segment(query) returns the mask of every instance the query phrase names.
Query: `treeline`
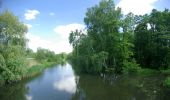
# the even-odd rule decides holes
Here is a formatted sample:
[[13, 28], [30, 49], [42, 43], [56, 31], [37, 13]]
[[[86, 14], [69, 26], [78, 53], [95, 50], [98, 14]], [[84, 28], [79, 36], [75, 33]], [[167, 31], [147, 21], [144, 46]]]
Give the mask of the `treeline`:
[[28, 48], [26, 51], [27, 57], [28, 58], [34, 58], [40, 62], [44, 62], [45, 61], [50, 62], [54, 62], [61, 63], [66, 61], [67, 59], [67, 54], [63, 52], [64, 53], [54, 54], [56, 53], [47, 49], [42, 48], [38, 48], [36, 52], [33, 52], [33, 50]]
[[[4, 12], [0, 12], [0, 84], [5, 82], [6, 83], [13, 81], [21, 80], [23, 77], [27, 76], [31, 76], [40, 72], [48, 66], [58, 63], [62, 62], [61, 63], [65, 61], [67, 56], [66, 55], [65, 53], [57, 54], [56, 54], [53, 52], [46, 49], [39, 48], [35, 54], [31, 49], [30, 49], [26, 47], [26, 44], [28, 41], [25, 36], [28, 30], [28, 29], [24, 23], [20, 21], [19, 20], [12, 12], [8, 11], [2, 11]], [[28, 65], [29, 61], [31, 63], [29, 59], [30, 58], [35, 60], [33, 61], [37, 63], [37, 65], [31, 66]]]
[[121, 8], [116, 8], [114, 2], [111, 0], [102, 0], [99, 4], [87, 9], [86, 15], [84, 19], [87, 31], [85, 32], [78, 30], [71, 32], [69, 38], [69, 42], [73, 47], [73, 51], [69, 57], [74, 65], [82, 72], [95, 73], [99, 73], [105, 71], [111, 70], [117, 73], [121, 73], [124, 71], [137, 71], [140, 67], [156, 69], [167, 69], [170, 65], [170, 12], [167, 8], [163, 12], [155, 10], [154, 8], [150, 14], [146, 14], [142, 16], [140, 15], [138, 16], [131, 13], [124, 15], [121, 12]]

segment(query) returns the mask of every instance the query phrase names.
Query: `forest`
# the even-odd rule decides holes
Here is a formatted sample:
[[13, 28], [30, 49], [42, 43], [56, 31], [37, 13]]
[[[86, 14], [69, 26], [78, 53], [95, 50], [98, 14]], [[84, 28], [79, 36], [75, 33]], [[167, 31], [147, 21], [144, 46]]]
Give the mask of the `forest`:
[[[169, 73], [170, 67], [170, 12], [168, 8], [163, 11], [159, 11], [154, 8], [150, 14], [140, 15], [134, 15], [132, 12], [126, 15], [122, 15], [121, 8], [116, 8], [114, 2], [111, 0], [106, 0], [108, 1], [102, 0], [99, 4], [87, 9], [86, 15], [84, 19], [84, 22], [86, 26], [86, 31], [81, 30], [71, 31], [69, 38], [69, 42], [73, 48], [73, 52], [69, 56], [69, 58], [75, 66], [76, 69], [80, 72], [90, 73], [95, 74], [106, 72], [117, 73], [117, 74], [124, 73], [139, 73], [143, 74], [148, 73], [155, 71], [159, 71]], [[170, 84], [170, 78], [166, 78], [166, 84]]]

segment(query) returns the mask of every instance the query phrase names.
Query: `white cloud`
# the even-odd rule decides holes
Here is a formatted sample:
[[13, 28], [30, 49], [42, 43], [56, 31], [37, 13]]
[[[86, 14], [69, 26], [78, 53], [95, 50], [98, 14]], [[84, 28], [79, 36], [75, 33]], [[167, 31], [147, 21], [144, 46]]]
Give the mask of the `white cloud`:
[[36, 52], [38, 47], [39, 47], [43, 48], [48, 49], [55, 52], [55, 53], [59, 53], [64, 52], [68, 53], [72, 51], [72, 47], [70, 45], [68, 41], [53, 40], [55, 41], [51, 40], [53, 39], [49, 40], [45, 39], [39, 36], [31, 34], [32, 33], [27, 33], [26, 37], [28, 38], [26, 39], [30, 39], [29, 40], [27, 44], [28, 47], [32, 49], [32, 50]]
[[25, 14], [24, 15], [26, 20], [30, 20], [35, 19], [38, 14], [39, 14], [41, 13], [37, 10], [27, 10]]
[[25, 94], [26, 100], [32, 100], [32, 96], [26, 95]]
[[75, 77], [71, 76], [70, 77], [64, 76], [66, 77], [60, 80], [61, 81], [56, 81], [54, 84], [54, 86], [56, 89], [63, 90], [70, 93], [75, 93], [76, 92], [76, 88]]
[[55, 14], [56, 13], [50, 12], [49, 15], [54, 16]]
[[29, 48], [30, 48], [34, 51], [36, 51], [38, 47], [39, 47], [43, 48], [48, 49], [55, 52], [55, 53], [59, 53], [63, 52], [70, 53], [72, 51], [72, 47], [69, 43], [68, 37], [69, 39], [69, 33], [72, 31], [77, 30], [75, 29], [81, 30], [85, 28], [85, 26], [81, 24], [69, 24], [67, 25], [61, 25], [57, 26], [54, 30], [56, 33], [56, 37], [53, 36], [49, 39], [51, 40], [46, 39], [36, 35], [31, 34], [33, 33], [28, 33], [26, 36], [29, 40], [28, 44], [27, 44]]
[[149, 12], [154, 8], [153, 4], [157, 1], [159, 0], [121, 0], [116, 6], [116, 7], [120, 7], [122, 10], [124, 15], [125, 14], [129, 14], [127, 13], [132, 12], [137, 15], [143, 15], [147, 13], [151, 13]]
[[68, 39], [69, 35], [71, 31], [75, 31], [76, 29], [80, 30], [84, 30], [85, 29], [85, 25], [81, 24], [73, 23], [74, 24], [63, 25], [57, 26], [54, 30], [57, 34], [57, 35], [61, 37], [61, 39]]
[[32, 28], [32, 25], [30, 24], [26, 24], [25, 22], [25, 25], [29, 28], [27, 29]]
[[58, 74], [59, 77], [60, 75], [60, 79], [57, 79], [54, 83], [53, 85], [54, 89], [68, 92], [69, 93], [75, 93], [76, 91], [76, 80], [78, 80], [78, 76], [77, 78], [74, 74], [74, 72], [72, 68], [69, 64], [65, 65], [64, 67], [60, 67], [58, 68], [61, 73]]

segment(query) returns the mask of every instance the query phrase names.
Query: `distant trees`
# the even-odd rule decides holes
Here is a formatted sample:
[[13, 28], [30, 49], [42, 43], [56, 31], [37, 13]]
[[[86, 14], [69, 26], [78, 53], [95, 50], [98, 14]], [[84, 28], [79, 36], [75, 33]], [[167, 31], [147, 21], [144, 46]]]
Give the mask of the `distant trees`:
[[137, 16], [131, 13], [124, 15], [121, 14], [121, 8], [116, 8], [112, 0], [102, 0], [99, 4], [95, 6], [88, 9], [86, 15], [84, 19], [85, 25], [86, 25], [87, 33], [83, 33], [82, 31], [77, 30], [70, 33], [69, 41], [73, 47], [73, 51], [71, 55], [72, 62], [82, 71], [94, 73], [99, 73], [108, 69], [113, 69], [117, 73], [122, 72], [123, 69], [129, 69], [133, 70], [137, 69], [139, 63], [143, 67], [158, 69], [161, 68], [167, 68], [169, 65], [170, 59], [169, 61], [170, 55], [170, 33], [169, 29], [170, 25], [168, 22], [170, 21], [170, 12], [166, 9], [162, 12], [155, 10], [154, 9], [150, 15]]
[[43, 61], [52, 62], [62, 62], [62, 61], [67, 59], [67, 54], [64, 53], [56, 54], [52, 51], [48, 50], [49, 49], [38, 48], [36, 54], [35, 52], [35, 57], [38, 61], [43, 62]]

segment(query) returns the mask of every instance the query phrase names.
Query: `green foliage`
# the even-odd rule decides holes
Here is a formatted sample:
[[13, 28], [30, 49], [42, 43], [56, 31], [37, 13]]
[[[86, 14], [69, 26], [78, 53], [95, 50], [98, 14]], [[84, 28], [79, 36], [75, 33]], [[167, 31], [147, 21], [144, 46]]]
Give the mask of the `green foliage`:
[[[150, 68], [157, 69], [164, 69], [168, 68], [170, 60], [169, 61], [170, 52], [169, 54], [170, 47], [169, 43], [170, 39], [169, 37], [170, 33], [170, 26], [168, 22], [170, 18], [170, 14], [169, 10], [166, 9], [162, 12], [158, 11], [154, 9], [150, 15], [145, 15], [141, 17], [139, 23], [136, 27], [135, 32], [135, 54], [137, 62], [142, 66], [146, 66]], [[149, 27], [150, 25], [150, 29]]]
[[3, 36], [4, 40], [3, 43], [4, 41], [4, 45], [19, 45], [23, 47], [25, 47], [26, 40], [25, 35], [27, 32], [27, 28], [23, 23], [19, 21], [18, 17], [17, 17], [14, 15], [9, 11], [4, 11], [0, 13], [0, 35]]
[[161, 74], [160, 73], [158, 70], [146, 68], [141, 68], [141, 69], [137, 71], [137, 74], [144, 76], [148, 76], [157, 74]]
[[101, 52], [97, 53], [99, 54], [93, 54], [95, 55], [91, 56], [92, 66], [94, 66], [93, 70], [95, 70], [92, 72], [101, 72], [104, 66], [105, 68], [106, 66], [106, 61], [108, 57], [108, 53], [103, 51]]
[[[70, 57], [73, 63], [78, 63], [75, 65], [79, 66], [82, 71], [95, 73], [95, 72], [99, 73], [105, 70], [111, 69], [118, 73], [122, 72], [123, 69], [125, 73], [126, 72], [135, 72], [139, 70], [139, 73], [150, 72], [146, 70], [140, 70], [139, 65], [142, 67], [156, 69], [167, 69], [170, 65], [170, 23], [169, 25], [170, 17], [170, 13], [168, 9], [166, 9], [162, 12], [154, 9], [149, 15], [138, 16], [131, 13], [124, 15], [121, 14], [121, 9], [116, 8], [112, 0], [102, 0], [99, 4], [87, 9], [86, 15], [84, 19], [85, 24], [87, 29], [87, 35], [81, 31], [76, 30], [76, 31], [70, 33], [69, 42], [73, 47], [73, 51]], [[102, 51], [107, 55], [103, 55]]]
[[[72, 60], [72, 62], [77, 63], [76, 65], [80, 67], [81, 71], [92, 73], [99, 73], [103, 71], [105, 71], [105, 69], [114, 69], [116, 73], [117, 73], [121, 72], [123, 65], [123, 61], [128, 60], [130, 59], [133, 54], [133, 53], [130, 49], [134, 48], [133, 47], [132, 41], [132, 36], [131, 34], [132, 30], [130, 30], [130, 25], [132, 25], [127, 22], [127, 26], [123, 26], [122, 21], [122, 17], [120, 8], [116, 8], [112, 0], [103, 0], [99, 3], [100, 4], [95, 6], [88, 9], [85, 16], [84, 21], [86, 25], [87, 29], [87, 34], [86, 34], [81, 31], [76, 30], [76, 31], [70, 33], [69, 41], [72, 45], [74, 50], [73, 49], [72, 56], [70, 57]], [[120, 27], [126, 28], [126, 32], [120, 33], [119, 31]], [[129, 20], [131, 17], [130, 15]]]
[[53, 66], [53, 65], [57, 63], [55, 62], [44, 62], [46, 61], [42, 62], [41, 64], [34, 65], [27, 69], [26, 73], [22, 76], [25, 78], [26, 77], [36, 76], [35, 75], [40, 73], [46, 68]]
[[169, 68], [165, 70], [161, 70], [161, 73], [166, 75], [170, 75], [170, 68]]
[[[1, 74], [6, 67], [5, 60], [3, 56], [2, 55], [1, 53], [0, 56], [0, 72]], [[4, 79], [0, 73], [0, 81], [1, 79], [0, 83], [1, 85], [1, 83]]]
[[125, 61], [123, 65], [124, 65], [123, 69], [123, 73], [136, 73], [140, 70], [142, 69], [138, 66], [140, 65], [135, 62], [136, 61], [131, 62]]
[[46, 49], [38, 48], [36, 54], [36, 59], [40, 61], [47, 59], [46, 58], [46, 54], [47, 56], [48, 50]]
[[6, 67], [5, 60], [2, 54], [0, 52], [0, 72], [2, 72], [3, 68], [5, 68]]
[[38, 48], [36, 53], [35, 54], [36, 56], [35, 57], [38, 61], [43, 62], [43, 61], [54, 62], [59, 62], [57, 63], [62, 62], [66, 61], [67, 57], [67, 54], [65, 53], [56, 54], [52, 51], [48, 50], [49, 49]]
[[[27, 55], [31, 57], [34, 57], [35, 55], [35, 59], [33, 59], [34, 63], [35, 61], [36, 63], [32, 65], [27, 68], [26, 67], [26, 71], [24, 75], [23, 73], [23, 77], [29, 77], [33, 76], [42, 72], [45, 68], [53, 66], [55, 64], [62, 64], [66, 62], [67, 58], [67, 54], [65, 53], [56, 54], [52, 51], [48, 50], [49, 49], [38, 48], [36, 53], [33, 53], [32, 50], [28, 49], [27, 50]], [[27, 61], [29, 61], [28, 59]]]
[[163, 85], [166, 87], [170, 88], [170, 77], [167, 77], [164, 82]]
[[32, 49], [28, 48], [26, 50], [26, 57], [29, 58], [35, 58], [36, 57], [35, 54]]
[[1, 12], [0, 17], [0, 56], [1, 60], [0, 69], [0, 75], [3, 80], [7, 81], [11, 81], [21, 79], [21, 77], [25, 71], [25, 67], [24, 69], [25, 63], [25, 42], [26, 44], [25, 33], [27, 32], [27, 28], [24, 24], [19, 21], [17, 17], [10, 12], [8, 11], [3, 11], [5, 12]]
[[3, 76], [5, 80], [14, 80], [21, 79], [21, 77], [23, 74], [24, 72], [25, 74], [25, 67], [24, 69], [25, 63], [25, 57], [21, 54], [23, 54], [22, 50], [23, 51], [21, 47], [19, 46], [9, 46], [11, 47], [7, 47], [3, 52], [2, 51], [4, 59], [6, 59], [5, 64], [6, 65], [3, 70], [2, 72], [2, 76]]

